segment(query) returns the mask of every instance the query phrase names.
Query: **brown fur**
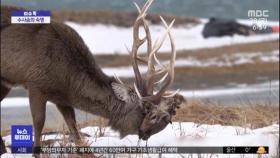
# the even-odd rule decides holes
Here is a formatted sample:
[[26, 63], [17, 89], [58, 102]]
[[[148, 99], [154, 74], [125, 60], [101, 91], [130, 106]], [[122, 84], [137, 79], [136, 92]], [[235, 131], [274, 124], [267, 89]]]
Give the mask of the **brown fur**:
[[182, 102], [183, 98], [177, 99], [178, 95], [169, 99], [164, 99], [160, 106], [155, 105], [145, 106], [146, 102], [142, 104], [141, 100], [137, 96], [134, 89], [124, 85], [118, 84], [115, 79], [105, 75], [95, 61], [94, 58], [82, 39], [73, 29], [64, 24], [53, 21], [49, 24], [33, 24], [29, 25], [10, 24], [10, 11], [14, 9], [20, 9], [13, 7], [1, 7], [1, 101], [13, 86], [22, 86], [26, 88], [29, 94], [30, 107], [32, 116], [35, 136], [34, 146], [40, 146], [40, 139], [45, 120], [46, 102], [49, 101], [54, 103], [62, 114], [68, 126], [70, 131], [76, 140], [80, 140], [80, 136], [76, 124], [74, 108], [107, 118], [112, 128], [120, 132], [121, 137], [131, 134], [139, 134], [141, 138], [148, 139], [151, 135], [160, 131], [170, 122], [171, 116], [175, 114], [174, 109]]
[[[141, 109], [137, 109], [137, 106], [127, 105], [122, 101], [116, 98], [112, 89], [111, 84], [115, 80], [105, 75], [95, 61], [92, 55], [78, 34], [69, 27], [63, 24], [52, 21], [50, 25], [11, 25], [9, 22], [11, 7], [1, 7], [1, 96], [1, 100], [5, 97], [9, 90], [13, 86], [23, 86], [28, 90], [29, 94], [31, 110], [35, 129], [35, 146], [40, 146], [39, 141], [45, 118], [45, 105], [46, 101], [50, 101], [56, 104], [67, 122], [72, 122], [68, 124], [70, 130], [78, 137], [73, 110], [73, 107], [98, 115], [111, 119], [116, 119], [111, 116], [117, 116], [117, 119], [128, 121], [124, 130], [123, 124], [115, 120], [115, 129], [122, 128], [120, 131], [123, 136], [131, 133], [138, 134], [138, 129], [143, 118], [142, 113], [138, 114]], [[127, 118], [129, 112], [132, 119]]]

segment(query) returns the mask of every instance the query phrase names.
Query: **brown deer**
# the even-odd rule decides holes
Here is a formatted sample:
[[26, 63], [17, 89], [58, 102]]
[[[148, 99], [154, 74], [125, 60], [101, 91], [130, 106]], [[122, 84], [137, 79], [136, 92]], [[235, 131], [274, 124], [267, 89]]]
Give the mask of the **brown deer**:
[[[75, 108], [109, 119], [109, 125], [114, 129], [119, 131], [121, 137], [131, 134], [138, 134], [140, 139], [146, 140], [152, 135], [160, 131], [166, 127], [179, 106], [185, 100], [182, 96], [176, 93], [172, 93], [166, 92], [174, 80], [174, 64], [176, 56], [176, 50], [170, 30], [175, 20], [168, 26], [165, 21], [161, 18], [166, 29], [165, 35], [154, 43], [152, 42], [147, 20], [145, 19], [146, 13], [153, 0], [148, 0], [141, 10], [136, 4], [139, 14], [133, 26], [133, 43], [132, 50], [128, 49], [130, 55], [135, 77], [135, 84], [131, 87], [125, 84], [117, 77], [110, 77], [104, 74], [95, 61], [91, 53], [79, 35], [67, 25], [53, 21], [49, 24], [16, 25], [10, 23], [10, 14], [11, 10], [19, 10], [19, 8], [11, 7], [1, 7], [1, 100], [5, 97], [13, 86], [22, 86], [28, 90], [30, 106], [32, 116], [35, 136], [34, 146], [40, 146], [41, 133], [45, 122], [46, 102], [49, 101], [55, 104], [63, 116], [71, 134], [77, 140], [81, 140], [76, 124], [74, 109]], [[169, 37], [171, 45], [171, 56], [169, 65], [162, 65], [157, 59], [156, 55], [166, 37]], [[145, 77], [141, 76], [138, 67], [138, 62], [146, 63], [148, 67]], [[139, 47], [147, 42], [147, 53], [146, 57], [141, 57], [137, 55]], [[139, 29], [143, 26], [146, 36], [141, 40], [139, 36]], [[156, 65], [160, 66], [159, 70]]]

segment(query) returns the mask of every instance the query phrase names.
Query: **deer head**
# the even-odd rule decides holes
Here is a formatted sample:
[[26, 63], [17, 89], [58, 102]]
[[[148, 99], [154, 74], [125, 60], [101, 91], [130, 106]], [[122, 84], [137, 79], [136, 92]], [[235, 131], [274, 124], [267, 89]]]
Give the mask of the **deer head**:
[[[135, 5], [139, 13], [139, 14], [134, 23], [133, 28], [133, 42], [132, 49], [127, 48], [131, 58], [135, 79], [134, 87], [130, 88], [126, 85], [116, 76], [115, 77], [119, 83], [113, 83], [112, 86], [116, 95], [122, 100], [141, 107], [144, 115], [144, 118], [139, 128], [138, 134], [140, 139], [147, 140], [152, 135], [164, 129], [171, 121], [172, 116], [176, 114], [176, 110], [184, 100], [183, 96], [177, 94], [178, 90], [173, 93], [166, 92], [174, 80], [174, 65], [176, 57], [176, 52], [173, 38], [170, 30], [175, 20], [173, 20], [168, 26], [164, 19], [160, 17], [166, 29], [166, 31], [162, 38], [157, 39], [155, 43], [152, 42], [150, 31], [146, 19], [146, 12], [154, 0], [148, 0], [141, 10], [135, 2]], [[171, 52], [170, 61], [168, 65], [161, 64], [157, 57], [157, 53], [167, 37], [169, 37], [171, 45]], [[138, 55], [138, 49], [145, 43], [147, 43], [147, 54], [144, 58]], [[138, 61], [147, 65], [147, 71], [144, 77], [140, 74], [138, 66]], [[142, 25], [146, 35], [142, 40], [139, 35], [139, 30]]]

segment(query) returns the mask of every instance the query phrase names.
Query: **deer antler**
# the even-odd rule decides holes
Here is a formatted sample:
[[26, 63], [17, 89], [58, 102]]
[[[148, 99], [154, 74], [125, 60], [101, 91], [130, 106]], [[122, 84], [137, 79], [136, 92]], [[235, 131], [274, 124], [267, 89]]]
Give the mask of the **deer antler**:
[[[150, 0], [146, 2], [142, 9], [135, 3], [134, 3], [139, 13], [139, 14], [134, 24], [133, 29], [133, 43], [132, 50], [130, 51], [128, 50], [131, 56], [132, 60], [132, 64], [134, 72], [136, 83], [136, 88], [139, 88], [139, 90], [136, 90], [142, 94], [146, 95], [146, 90], [144, 84], [144, 82], [142, 78], [138, 67], [138, 63], [137, 60], [144, 61], [146, 61], [146, 59], [143, 59], [137, 55], [138, 50], [141, 45], [146, 41], [147, 41], [147, 51], [150, 52], [152, 47], [151, 40], [150, 32], [145, 19], [146, 13], [151, 4], [152, 4], [153, 0]], [[145, 33], [146, 33], [146, 37], [142, 39], [140, 39], [139, 34], [139, 29], [142, 24], [144, 25]]]
[[[176, 56], [176, 52], [173, 38], [170, 31], [175, 21], [174, 19], [168, 26], [164, 18], [160, 17], [166, 29], [165, 34], [161, 38], [157, 39], [154, 45], [153, 45], [151, 37], [149, 28], [147, 22], [145, 18], [146, 17], [146, 13], [151, 4], [152, 4], [153, 0], [148, 0], [145, 4], [142, 9], [135, 3], [134, 3], [139, 13], [139, 14], [133, 26], [133, 43], [131, 52], [128, 48], [132, 60], [132, 64], [135, 76], [135, 80], [136, 84], [134, 84], [135, 89], [138, 95], [144, 100], [148, 100], [157, 103], [160, 101], [161, 97], [164, 97], [164, 94], [169, 86], [173, 83], [174, 77], [174, 69]], [[160, 48], [167, 37], [169, 37], [171, 45], [171, 55], [170, 62], [168, 66], [160, 64], [159, 60], [157, 59], [156, 55]], [[144, 62], [148, 64], [148, 67], [145, 80], [143, 80], [138, 67], [138, 61]], [[145, 43], [147, 41], [147, 56], [143, 58], [137, 55], [139, 47]], [[146, 36], [142, 39], [140, 39], [139, 34], [139, 28], [143, 25], [145, 32]], [[154, 84], [163, 84], [158, 92], [154, 93]], [[154, 81], [157, 75], [166, 74], [157, 82]], [[162, 69], [155, 70], [155, 61]], [[165, 97], [170, 97], [176, 94], [173, 94]]]

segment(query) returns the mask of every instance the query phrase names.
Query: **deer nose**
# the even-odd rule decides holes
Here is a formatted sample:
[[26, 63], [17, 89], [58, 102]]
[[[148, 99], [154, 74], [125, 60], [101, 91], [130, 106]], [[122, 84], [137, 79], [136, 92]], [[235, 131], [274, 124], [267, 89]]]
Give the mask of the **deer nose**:
[[141, 130], [139, 130], [139, 134], [137, 135], [139, 135], [139, 139], [142, 139], [143, 135], [144, 137], [144, 132]]
[[150, 135], [146, 133], [141, 130], [139, 130], [139, 139], [146, 140], [148, 140], [150, 136]]

